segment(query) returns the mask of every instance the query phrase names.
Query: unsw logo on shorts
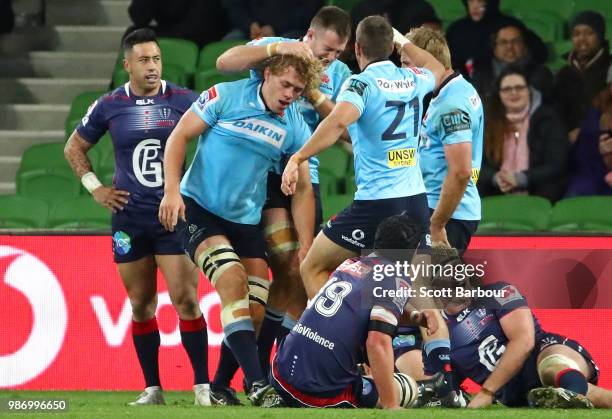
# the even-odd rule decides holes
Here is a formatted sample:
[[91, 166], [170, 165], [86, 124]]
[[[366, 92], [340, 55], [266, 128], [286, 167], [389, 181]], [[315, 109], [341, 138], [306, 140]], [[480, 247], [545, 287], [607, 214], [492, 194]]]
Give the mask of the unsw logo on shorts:
[[131, 249], [131, 239], [128, 234], [122, 231], [116, 231], [113, 236], [113, 250], [116, 254], [120, 255], [124, 255], [128, 253]]

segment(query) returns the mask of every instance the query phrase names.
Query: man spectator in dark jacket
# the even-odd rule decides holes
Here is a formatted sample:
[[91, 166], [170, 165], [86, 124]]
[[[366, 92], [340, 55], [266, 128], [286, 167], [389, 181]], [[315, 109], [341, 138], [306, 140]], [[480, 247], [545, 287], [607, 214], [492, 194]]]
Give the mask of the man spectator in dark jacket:
[[[527, 75], [529, 84], [541, 92], [545, 100], [549, 98], [552, 93], [554, 78], [552, 73], [544, 64], [547, 54], [544, 46], [534, 33], [518, 22], [511, 22], [502, 25], [493, 36], [492, 40], [493, 50], [493, 58], [476, 66], [472, 76], [472, 82], [478, 91], [481, 97], [486, 98], [493, 92], [495, 81], [504, 69], [511, 65], [520, 68]], [[537, 46], [530, 49], [530, 45]]]
[[223, 0], [223, 4], [231, 22], [231, 31], [223, 39], [252, 39], [275, 36], [290, 38], [301, 38], [309, 28], [310, 22], [319, 9], [324, 5], [322, 0]]
[[577, 138], [579, 127], [587, 112], [591, 108], [593, 99], [606, 85], [606, 76], [611, 63], [609, 52], [609, 45], [605, 37], [605, 21], [602, 15], [594, 11], [584, 11], [575, 16], [571, 26], [571, 36], [573, 47], [568, 58], [568, 64], [562, 68], [557, 75], [554, 92], [558, 112], [569, 130], [569, 137], [573, 142]]
[[220, 40], [223, 35], [229, 30], [228, 18], [221, 4], [221, 0], [132, 0], [128, 10], [131, 19], [134, 24], [126, 33], [138, 28], [149, 27], [155, 31], [158, 37], [168, 37], [186, 39], [195, 42], [200, 48], [208, 43]]

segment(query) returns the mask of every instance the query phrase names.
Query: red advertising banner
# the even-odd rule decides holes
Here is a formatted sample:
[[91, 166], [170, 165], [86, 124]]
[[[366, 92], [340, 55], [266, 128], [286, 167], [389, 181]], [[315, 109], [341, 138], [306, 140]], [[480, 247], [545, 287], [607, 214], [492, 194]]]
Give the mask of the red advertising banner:
[[[0, 388], [43, 390], [58, 389], [72, 390], [141, 389], [144, 385], [131, 339], [131, 307], [112, 259], [110, 236], [0, 236]], [[545, 330], [566, 335], [579, 341], [592, 354], [602, 371], [600, 385], [612, 389], [612, 363], [608, 350], [612, 333], [612, 309], [534, 309]], [[158, 279], [159, 299], [157, 314], [161, 337], [160, 370], [163, 386], [168, 389], [186, 390], [192, 387], [192, 374], [190, 364], [181, 344], [177, 316], [172, 306], [161, 275]], [[612, 238], [556, 238], [542, 237], [516, 238], [478, 237], [473, 240], [472, 249], [612, 249]], [[219, 319], [219, 300], [207, 281], [202, 280], [199, 289], [200, 305], [208, 324], [210, 350], [209, 369], [213, 375], [223, 334]]]

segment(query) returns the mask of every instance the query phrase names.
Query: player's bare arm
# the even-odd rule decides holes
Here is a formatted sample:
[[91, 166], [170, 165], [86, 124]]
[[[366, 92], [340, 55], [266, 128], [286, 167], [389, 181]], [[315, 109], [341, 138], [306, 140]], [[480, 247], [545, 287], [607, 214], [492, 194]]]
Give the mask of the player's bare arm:
[[299, 180], [297, 184], [296, 191], [291, 201], [291, 209], [294, 225], [297, 232], [300, 247], [299, 251], [300, 261], [303, 260], [306, 254], [312, 245], [313, 239], [315, 212], [315, 197], [310, 178], [310, 171], [308, 161], [303, 161], [299, 168]]
[[283, 173], [281, 188], [286, 195], [291, 195], [295, 193], [295, 189], [299, 178], [298, 168], [300, 164], [315, 155], [332, 146], [349, 125], [356, 121], [360, 115], [358, 110], [354, 105], [344, 102], [335, 105], [331, 114], [322, 121], [306, 144], [296, 153], [289, 159]]
[[114, 212], [123, 210], [124, 206], [128, 203], [127, 196], [129, 196], [129, 192], [102, 185], [93, 172], [92, 165], [86, 153], [94, 146], [87, 141], [75, 130], [71, 135], [66, 144], [64, 151], [65, 157], [75, 174], [81, 179], [83, 183], [98, 203], [103, 206]]
[[392, 344], [390, 336], [382, 332], [371, 330], [368, 334], [366, 345], [367, 354], [371, 373], [376, 385], [379, 395], [379, 402], [382, 408], [389, 409], [398, 409], [400, 408], [393, 377], [394, 369], [394, 362]]
[[298, 56], [309, 59], [313, 58], [312, 50], [304, 42], [277, 42], [264, 45], [239, 45], [229, 49], [217, 58], [216, 65], [217, 70], [223, 73], [232, 73], [246, 71], [250, 69], [263, 60], [273, 55], [279, 54], [282, 55], [289, 54]]
[[165, 177], [164, 196], [160, 204], [159, 213], [159, 219], [162, 225], [169, 231], [173, 231], [178, 222], [178, 218], [185, 219], [185, 206], [179, 189], [187, 143], [193, 139], [198, 137], [209, 127], [204, 121], [189, 109], [183, 116], [172, 133], [167, 140], [164, 158], [164, 173]]
[[395, 29], [393, 29], [394, 33], [394, 43], [400, 46], [399, 51], [409, 57], [411, 63], [418, 67], [423, 67], [428, 69], [434, 74], [436, 81], [436, 88], [440, 86], [444, 79], [445, 68], [440, 62], [435, 59], [433, 55], [411, 43], [408, 39]]
[[504, 334], [507, 336], [508, 340], [506, 348], [493, 371], [482, 385], [481, 390], [468, 405], [469, 408], [485, 407], [489, 405], [493, 402], [493, 394], [503, 387], [522, 367], [533, 349], [535, 344], [535, 330], [531, 311], [527, 308], [519, 308], [504, 316], [500, 321]]
[[442, 246], [451, 247], [446, 236], [445, 226], [448, 221], [459, 204], [469, 183], [471, 175], [471, 165], [472, 147], [471, 142], [444, 145], [445, 156], [448, 164], [448, 172], [444, 180], [442, 187], [439, 201], [431, 218], [431, 225], [430, 229], [432, 246]]

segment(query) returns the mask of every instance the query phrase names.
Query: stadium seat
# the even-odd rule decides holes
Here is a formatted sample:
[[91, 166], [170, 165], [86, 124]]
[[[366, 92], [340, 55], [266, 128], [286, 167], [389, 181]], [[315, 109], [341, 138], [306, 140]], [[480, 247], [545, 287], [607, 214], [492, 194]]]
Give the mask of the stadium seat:
[[467, 16], [467, 12], [464, 6], [461, 1], [437, 0], [429, 0], [428, 2], [433, 6], [437, 14], [445, 23], [448, 22], [449, 24], [453, 21], [463, 17]]
[[66, 139], [70, 136], [87, 112], [88, 108], [101, 96], [107, 92], [105, 91], [87, 91], [76, 96], [72, 101], [69, 113], [66, 119], [65, 125]]
[[81, 190], [81, 184], [71, 171], [66, 169], [58, 168], [57, 169], [37, 170], [32, 170], [25, 172], [18, 172], [17, 177], [17, 193], [21, 196], [43, 200], [50, 204], [74, 198], [78, 196]]
[[[23, 173], [34, 170], [34, 171], [62, 169], [70, 171], [70, 167], [64, 156], [64, 151], [65, 143], [61, 142], [55, 143], [46, 143], [33, 145], [26, 149], [22, 155], [21, 162], [18, 172]], [[99, 161], [99, 151], [95, 149], [89, 149], [88, 156], [94, 168], [97, 168]]]
[[351, 195], [355, 194], [357, 190], [356, 180], [354, 175], [349, 175], [344, 178], [344, 193]]
[[608, 233], [612, 232], [612, 197], [606, 196], [591, 196], [589, 197], [580, 197], [565, 199], [557, 202], [552, 209], [551, 224], [551, 230], [562, 232], [604, 232]]
[[243, 45], [250, 41], [247, 40], [230, 40], [224, 41], [213, 42], [206, 45], [201, 49], [198, 61], [197, 71], [216, 69], [216, 60], [222, 53], [231, 48], [238, 45]]
[[527, 27], [536, 33], [545, 43], [559, 40], [562, 38], [563, 22], [557, 17], [553, 15], [543, 16], [545, 15], [520, 15], [521, 18]]
[[331, 195], [322, 200], [323, 210], [323, 217], [324, 221], [329, 220], [333, 216], [340, 212], [344, 209], [349, 206], [353, 199], [353, 195], [342, 194], [344, 195]]
[[500, 7], [502, 11], [512, 15], [522, 16], [530, 13], [534, 13], [554, 15], [565, 20], [569, 19], [572, 15], [574, 7], [574, 0], [504, 0], [500, 2]]
[[209, 69], [197, 73], [195, 79], [195, 91], [200, 92], [206, 90], [216, 84], [224, 82], [228, 82], [250, 77], [248, 72], [231, 74], [223, 74], [219, 72], [215, 69]]
[[349, 170], [350, 154], [339, 145], [334, 145], [318, 155], [321, 168], [328, 170], [338, 179], [344, 178]]
[[489, 197], [482, 199], [482, 219], [479, 225], [478, 232], [505, 231], [541, 231], [547, 229], [550, 221], [551, 203], [546, 199], [541, 197], [524, 195], [507, 195], [501, 196]]
[[110, 229], [110, 224], [111, 212], [97, 203], [91, 196], [84, 196], [77, 198], [57, 203], [51, 210], [49, 216], [49, 227], [59, 229]]
[[188, 40], [175, 38], [158, 38], [158, 42], [162, 53], [162, 58], [164, 66], [168, 64], [179, 67], [188, 75], [193, 75], [195, 71], [198, 59], [199, 51], [198, 46], [193, 42]]
[[612, 16], [612, 2], [608, 0], [575, 0], [574, 5], [574, 14], [582, 11], [589, 10], [596, 11], [603, 15], [605, 18], [610, 19]]
[[42, 228], [46, 227], [49, 213], [49, 206], [45, 201], [16, 195], [0, 195], [0, 229], [13, 228]]
[[339, 193], [338, 180], [330, 170], [323, 168], [319, 168], [318, 173], [319, 179], [319, 183], [320, 195], [326, 199], [326, 197], [331, 195], [335, 195]]
[[[168, 63], [169, 64], [164, 63], [162, 70], [162, 79], [173, 83], [182, 87], [191, 87], [192, 85], [190, 79], [193, 73], [187, 73], [179, 66]], [[129, 74], [122, 67], [114, 70], [112, 79], [114, 88], [116, 88], [128, 82], [129, 78]]]
[[327, 4], [336, 6], [345, 10], [349, 13], [353, 7], [354, 6], [358, 3], [359, 3], [363, 0], [328, 0]]

